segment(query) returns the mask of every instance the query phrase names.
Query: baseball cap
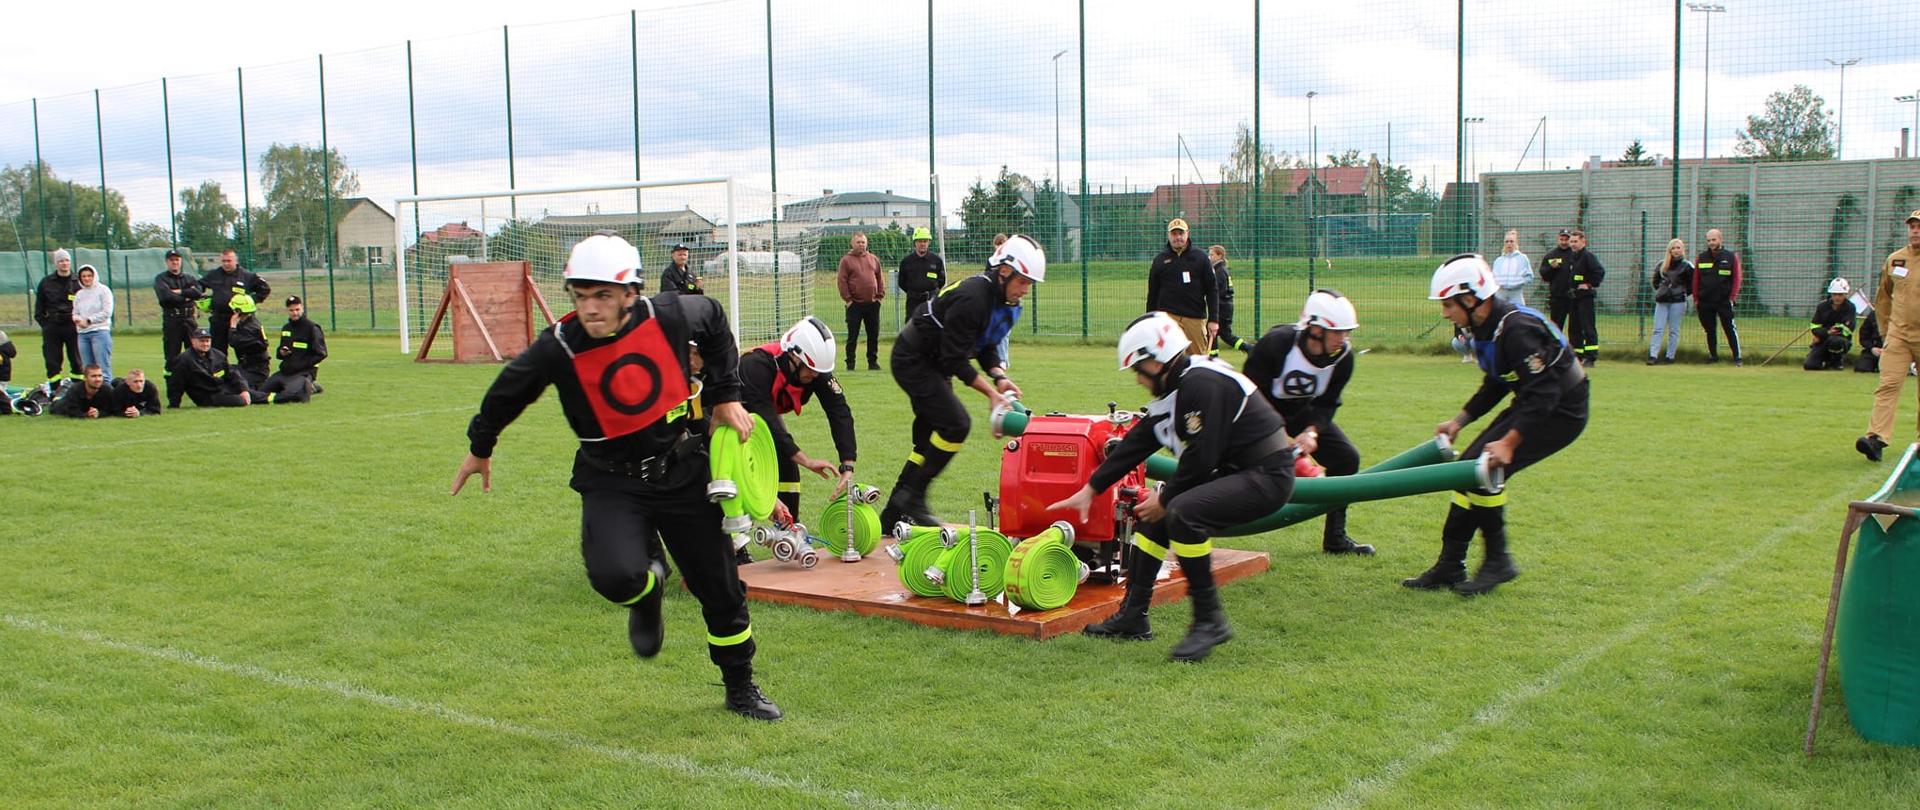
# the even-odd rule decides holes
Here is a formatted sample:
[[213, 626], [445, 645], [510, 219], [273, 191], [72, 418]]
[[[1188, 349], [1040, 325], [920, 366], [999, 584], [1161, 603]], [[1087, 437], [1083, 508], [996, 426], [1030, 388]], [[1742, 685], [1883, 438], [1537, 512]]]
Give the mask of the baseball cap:
[[193, 330], [190, 334], [190, 339], [210, 339], [213, 335], [204, 327], [200, 327]]
[[170, 259], [175, 258], [182, 258], [183, 255], [177, 249], [169, 249], [165, 254], [164, 258]]
[[303, 304], [303, 301], [299, 295], [290, 295], [285, 300], [285, 306], [291, 306], [299, 304]]
[[1907, 222], [1912, 222], [1920, 219], [1920, 210], [1915, 210], [1906, 219]]
[[1186, 231], [1190, 231], [1188, 224], [1183, 218], [1175, 218], [1168, 223], [1167, 230], [1169, 233], [1175, 230]]
[[673, 246], [672, 251], [676, 251], [689, 250], [689, 248], [686, 244], [682, 243], [677, 243]]
[[1567, 228], [1563, 228], [1558, 231], [1558, 236], [1572, 236], [1572, 230]]

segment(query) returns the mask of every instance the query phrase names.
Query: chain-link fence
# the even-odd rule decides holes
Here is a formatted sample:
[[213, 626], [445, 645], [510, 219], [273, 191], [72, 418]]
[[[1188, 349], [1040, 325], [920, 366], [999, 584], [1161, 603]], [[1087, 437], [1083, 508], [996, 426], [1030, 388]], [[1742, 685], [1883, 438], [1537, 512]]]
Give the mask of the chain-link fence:
[[[230, 246], [281, 290], [304, 292], [320, 324], [342, 330], [398, 328], [395, 263], [441, 223], [394, 209], [399, 196], [732, 176], [766, 210], [737, 213], [744, 248], [779, 256], [791, 242], [819, 250], [800, 270], [776, 267], [771, 289], [812, 284], [811, 306], [838, 324], [833, 269], [848, 235], [865, 230], [887, 269], [897, 267], [915, 227], [930, 227], [954, 277], [978, 267], [996, 232], [1029, 232], [1050, 249], [1050, 278], [1029, 300], [1019, 336], [1105, 340], [1146, 306], [1144, 277], [1172, 216], [1191, 221], [1196, 248], [1222, 246], [1235, 282], [1234, 330], [1246, 337], [1291, 318], [1311, 288], [1338, 287], [1358, 302], [1370, 345], [1440, 343], [1446, 334], [1421, 288], [1436, 262], [1458, 251], [1496, 252], [1508, 228], [1538, 258], [1560, 227], [1584, 227], [1611, 274], [1602, 289], [1601, 343], [1645, 341], [1651, 271], [1673, 236], [1697, 252], [1705, 228], [1720, 228], [1746, 261], [1742, 331], [1753, 351], [1792, 341], [1833, 275], [1870, 288], [1881, 257], [1901, 242], [1920, 178], [1909, 129], [1920, 125], [1917, 58], [1898, 36], [1920, 26], [1920, 7], [1885, 0], [1845, 3], [1534, 2], [1294, 4], [1255, 0], [1195, 0], [1172, 7], [1056, 0], [982, 0], [912, 4], [722, 0], [581, 20], [417, 35], [391, 46], [0, 105], [0, 328], [29, 323], [32, 291], [52, 247], [80, 248], [120, 288], [129, 328], [146, 327], [156, 248], [181, 246], [199, 265]], [[640, 191], [594, 210], [642, 221], [694, 203]], [[556, 214], [510, 196], [481, 228], [494, 237]], [[790, 300], [753, 318], [792, 319]]]

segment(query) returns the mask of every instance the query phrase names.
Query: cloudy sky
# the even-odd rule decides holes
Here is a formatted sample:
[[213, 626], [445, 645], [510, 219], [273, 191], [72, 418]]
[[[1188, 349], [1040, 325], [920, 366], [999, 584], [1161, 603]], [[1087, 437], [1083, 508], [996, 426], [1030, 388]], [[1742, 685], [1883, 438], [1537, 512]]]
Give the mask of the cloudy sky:
[[[186, 1], [169, 4], [38, 3], [9, 10], [10, 27], [43, 35], [13, 40], [0, 60], [0, 165], [32, 161], [37, 98], [41, 152], [62, 178], [100, 183], [93, 90], [99, 88], [108, 184], [127, 194], [136, 221], [168, 217], [166, 124], [172, 124], [173, 190], [214, 178], [239, 202], [243, 158], [277, 142], [320, 142], [319, 54], [325, 54], [328, 140], [360, 174], [364, 193], [385, 202], [412, 189], [405, 42], [412, 40], [419, 183], [424, 194], [508, 187], [505, 26], [511, 27], [513, 183], [521, 188], [632, 180], [635, 156], [634, 40], [638, 39], [638, 153], [646, 180], [734, 174], [749, 188], [744, 207], [771, 207], [774, 157], [782, 202], [834, 189], [929, 193], [927, 8], [903, 3], [774, 0], [772, 16], [773, 132], [768, 131], [767, 17], [763, 0], [641, 3], [630, 31], [627, 4], [474, 0], [454, 6], [336, 0], [291, 19], [256, 3]], [[973, 180], [1006, 166], [1030, 176], [1080, 181], [1083, 58], [1088, 183], [1110, 188], [1217, 179], [1237, 127], [1254, 121], [1257, 32], [1261, 137], [1280, 152], [1306, 152], [1310, 112], [1321, 154], [1352, 149], [1387, 157], [1441, 183], [1455, 176], [1455, 8], [1453, 2], [1264, 3], [1256, 24], [1252, 0], [1190, 0], [1177, 4], [1089, 0], [1084, 54], [1074, 0], [936, 0], [933, 12], [933, 163], [949, 210]], [[1659, 155], [1672, 152], [1674, 6], [1645, 0], [1503, 0], [1468, 4], [1466, 88], [1472, 166], [1480, 172], [1577, 166], [1589, 155], [1617, 156], [1636, 137]], [[1681, 67], [1681, 154], [1715, 153], [1724, 154], [1769, 92], [1805, 82], [1836, 108], [1842, 74], [1826, 60], [1861, 60], [1846, 71], [1845, 157], [1892, 157], [1916, 109], [1893, 98], [1920, 89], [1920, 60], [1896, 32], [1920, 31], [1920, 9], [1907, 2], [1725, 2], [1727, 13], [1685, 15]], [[659, 192], [646, 207], [688, 203], [717, 215], [713, 194]], [[247, 151], [241, 150], [236, 67], [244, 67]]]

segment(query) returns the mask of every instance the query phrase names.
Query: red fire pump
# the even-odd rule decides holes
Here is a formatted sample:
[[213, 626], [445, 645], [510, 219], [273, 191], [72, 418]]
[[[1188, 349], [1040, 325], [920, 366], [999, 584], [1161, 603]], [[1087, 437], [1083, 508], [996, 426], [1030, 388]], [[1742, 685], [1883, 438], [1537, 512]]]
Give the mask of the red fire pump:
[[1092, 579], [1111, 581], [1121, 573], [1119, 551], [1132, 534], [1132, 507], [1147, 488], [1144, 465], [1131, 470], [1115, 486], [1095, 496], [1086, 522], [1071, 513], [1048, 513], [1046, 506], [1077, 493], [1139, 417], [1137, 413], [1118, 409], [1117, 403], [1110, 403], [1107, 415], [1032, 414], [1026, 417], [1024, 430], [1006, 442], [1001, 464], [999, 528], [1008, 537], [1030, 537], [1062, 519], [1073, 526], [1076, 552], [1092, 569]]

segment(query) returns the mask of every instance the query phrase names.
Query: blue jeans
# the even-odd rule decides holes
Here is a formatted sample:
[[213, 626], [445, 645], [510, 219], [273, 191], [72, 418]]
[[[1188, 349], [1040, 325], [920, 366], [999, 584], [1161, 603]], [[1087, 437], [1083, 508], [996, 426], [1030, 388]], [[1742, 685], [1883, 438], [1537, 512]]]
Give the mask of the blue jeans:
[[112, 352], [112, 340], [110, 331], [105, 330], [78, 333], [78, 337], [82, 368], [87, 365], [98, 364], [101, 368], [107, 380], [113, 379], [111, 368]]
[[1664, 336], [1666, 342], [1665, 357], [1670, 360], [1675, 357], [1678, 343], [1678, 330], [1686, 308], [1686, 300], [1668, 303], [1655, 302], [1654, 307], [1654, 328], [1649, 349], [1649, 358], [1655, 358], [1659, 356]]

